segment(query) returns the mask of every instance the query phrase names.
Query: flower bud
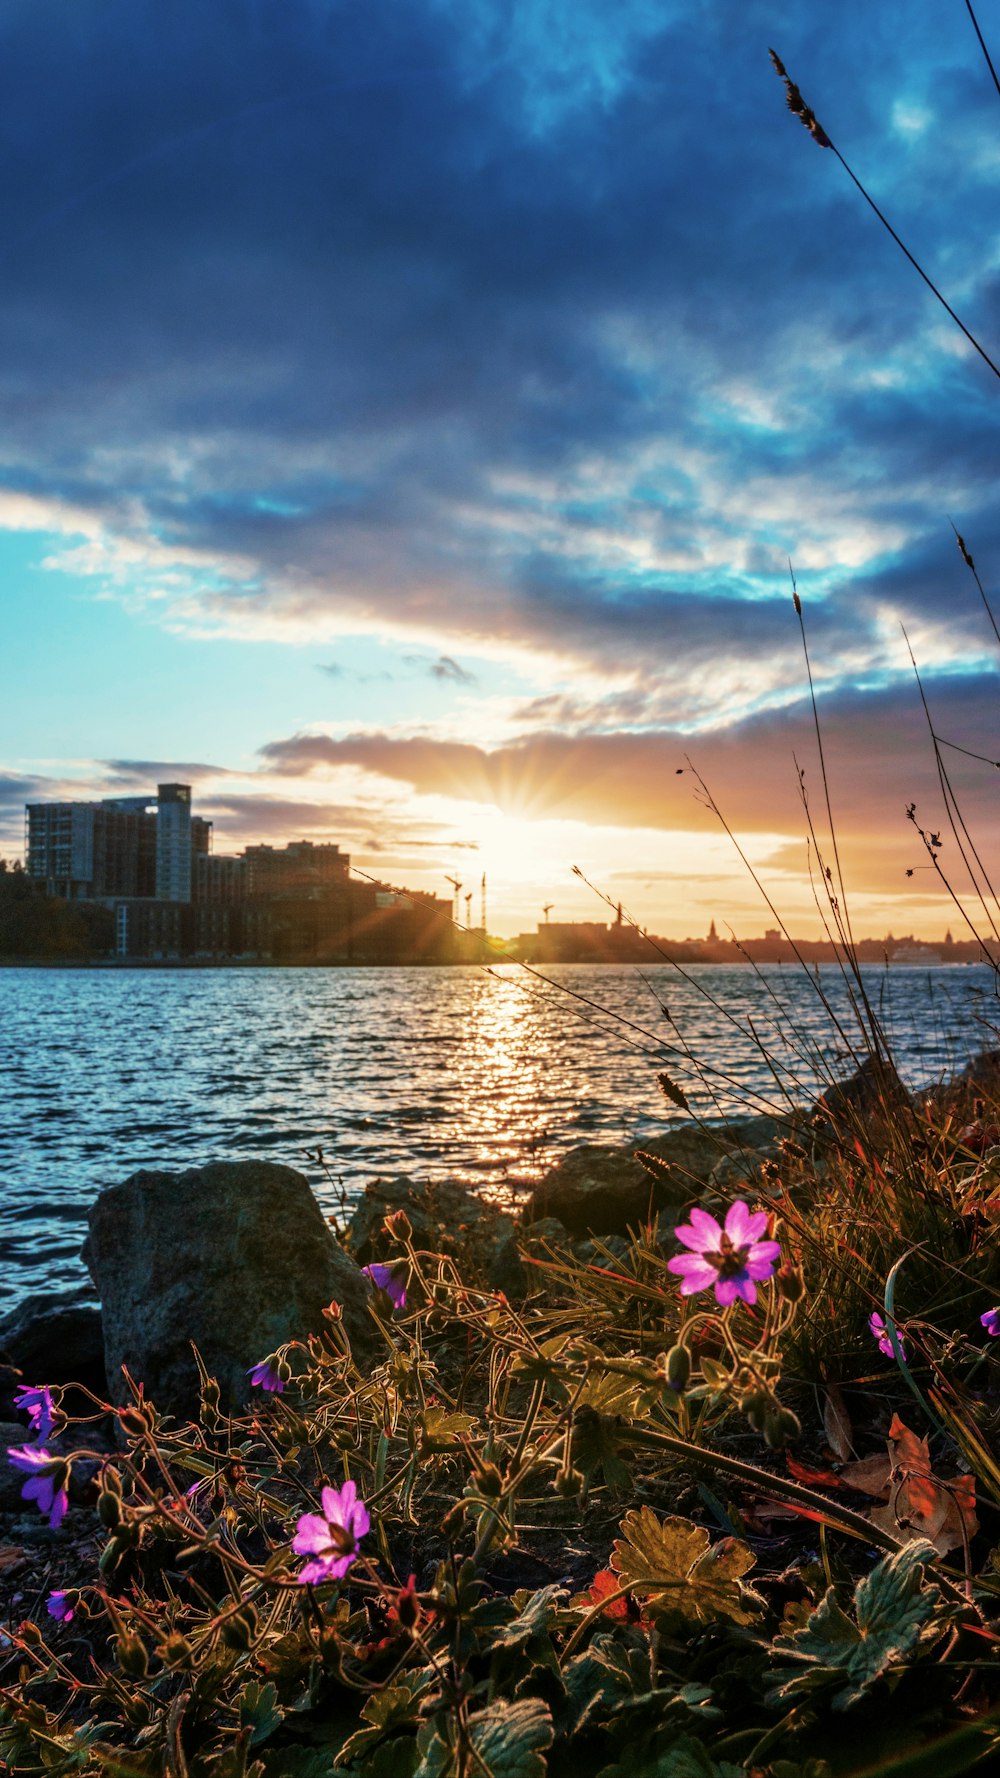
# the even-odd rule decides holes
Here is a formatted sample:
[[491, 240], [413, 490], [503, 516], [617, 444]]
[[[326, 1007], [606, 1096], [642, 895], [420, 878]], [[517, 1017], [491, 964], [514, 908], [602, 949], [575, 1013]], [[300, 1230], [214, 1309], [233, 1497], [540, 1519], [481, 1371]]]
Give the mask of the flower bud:
[[100, 1473], [100, 1480], [102, 1488], [114, 1494], [121, 1500], [123, 1490], [123, 1485], [121, 1476], [118, 1470], [111, 1464], [105, 1464]]
[[343, 1314], [342, 1307], [336, 1300], [332, 1300], [329, 1304], [324, 1307], [321, 1312], [323, 1317], [332, 1323], [336, 1323], [342, 1320]]
[[123, 1431], [131, 1438], [140, 1439], [146, 1436], [152, 1429], [153, 1422], [146, 1409], [135, 1406], [128, 1406], [118, 1410], [118, 1420]]
[[405, 1587], [397, 1593], [394, 1606], [397, 1619], [401, 1627], [409, 1632], [416, 1629], [422, 1616], [421, 1607], [416, 1595], [415, 1576], [411, 1574]]
[[191, 1645], [185, 1637], [176, 1632], [170, 1632], [157, 1649], [157, 1653], [165, 1665], [174, 1670], [185, 1670], [190, 1667], [193, 1651]]
[[746, 1416], [751, 1426], [758, 1432], [764, 1431], [771, 1402], [767, 1392], [761, 1389], [755, 1389], [749, 1391], [740, 1398], [739, 1407]]
[[776, 1283], [779, 1296], [790, 1302], [796, 1302], [802, 1299], [805, 1291], [804, 1277], [800, 1267], [785, 1262], [779, 1269], [776, 1275]]
[[773, 1406], [764, 1416], [764, 1433], [765, 1443], [772, 1449], [781, 1449], [786, 1443], [800, 1435], [801, 1427], [797, 1417], [791, 1410], [778, 1406]]
[[116, 1656], [120, 1667], [125, 1674], [133, 1678], [144, 1678], [148, 1670], [148, 1655], [143, 1642], [136, 1636], [124, 1632], [116, 1638]]
[[235, 1652], [246, 1652], [251, 1648], [258, 1628], [258, 1615], [252, 1603], [247, 1602], [232, 1616], [226, 1619], [221, 1628], [221, 1637], [224, 1644]]
[[677, 1393], [682, 1393], [689, 1384], [691, 1373], [691, 1354], [684, 1341], [679, 1341], [666, 1354], [664, 1370], [668, 1387]]
[[487, 1460], [477, 1465], [474, 1472], [475, 1483], [481, 1494], [489, 1498], [495, 1498], [500, 1496], [503, 1490], [503, 1480], [499, 1470], [495, 1464]]
[[398, 1209], [385, 1215], [383, 1223], [384, 1232], [391, 1237], [404, 1244], [411, 1239], [413, 1231], [412, 1226], [404, 1209]]
[[461, 1534], [465, 1524], [467, 1503], [462, 1499], [454, 1503], [443, 1516], [440, 1525], [441, 1534], [449, 1541]]
[[567, 1470], [562, 1470], [557, 1474], [555, 1486], [557, 1494], [564, 1498], [574, 1498], [580, 1494], [584, 1485], [584, 1477], [581, 1471], [572, 1467]]
[[42, 1644], [43, 1638], [40, 1628], [33, 1620], [23, 1620], [18, 1627], [18, 1634], [22, 1642], [29, 1646], [38, 1646]]
[[98, 1495], [97, 1510], [99, 1521], [106, 1529], [113, 1530], [120, 1524], [122, 1513], [122, 1503], [120, 1494], [107, 1487], [103, 1487]]

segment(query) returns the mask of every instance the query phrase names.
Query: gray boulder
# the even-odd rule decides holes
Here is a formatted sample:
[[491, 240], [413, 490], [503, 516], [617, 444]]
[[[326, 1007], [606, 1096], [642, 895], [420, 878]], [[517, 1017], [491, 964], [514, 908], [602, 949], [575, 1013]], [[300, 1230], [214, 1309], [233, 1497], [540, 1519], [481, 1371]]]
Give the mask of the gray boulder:
[[[6, 1361], [0, 1373], [0, 1415], [11, 1414], [14, 1390], [23, 1382], [27, 1385], [81, 1383], [101, 1398], [106, 1394], [103, 1333], [100, 1308], [84, 1288], [53, 1296], [39, 1293], [26, 1297], [0, 1321], [0, 1353]], [[68, 1406], [86, 1411], [78, 1399]]]
[[557, 1218], [573, 1237], [624, 1231], [629, 1224], [639, 1223], [663, 1204], [666, 1190], [661, 1180], [641, 1165], [630, 1153], [595, 1144], [574, 1146], [538, 1183], [523, 1213], [526, 1224], [550, 1217]]
[[224, 1405], [241, 1406], [249, 1397], [248, 1369], [279, 1345], [323, 1328], [322, 1309], [336, 1299], [358, 1363], [365, 1367], [378, 1353], [378, 1336], [366, 1308], [370, 1284], [337, 1245], [304, 1176], [291, 1168], [264, 1161], [214, 1163], [180, 1173], [141, 1171], [101, 1193], [92, 1206], [83, 1254], [102, 1301], [107, 1378], [112, 1401], [129, 1400], [121, 1369], [124, 1364], [162, 1412], [189, 1414], [197, 1405], [197, 1374], [190, 1343], [197, 1345], [209, 1373], [219, 1379]]
[[457, 1184], [447, 1181], [414, 1181], [399, 1177], [369, 1181], [348, 1225], [347, 1242], [351, 1254], [361, 1265], [399, 1254], [399, 1242], [384, 1233], [383, 1224], [386, 1214], [403, 1209], [410, 1221], [414, 1246], [419, 1250], [451, 1252], [469, 1274], [489, 1275], [497, 1252], [509, 1241], [517, 1226], [511, 1216]]
[[680, 1209], [696, 1195], [722, 1156], [743, 1149], [750, 1129], [758, 1142], [763, 1134], [757, 1119], [751, 1124], [712, 1129], [689, 1125], [678, 1126], [628, 1151], [588, 1144], [573, 1148], [540, 1180], [525, 1210], [526, 1223], [545, 1216], [556, 1216], [574, 1236], [622, 1234], [668, 1207]]
[[512, 1300], [518, 1300], [548, 1289], [551, 1283], [546, 1273], [532, 1264], [533, 1260], [574, 1259], [567, 1230], [556, 1218], [543, 1218], [523, 1228], [517, 1227], [496, 1250], [489, 1271], [489, 1284]]

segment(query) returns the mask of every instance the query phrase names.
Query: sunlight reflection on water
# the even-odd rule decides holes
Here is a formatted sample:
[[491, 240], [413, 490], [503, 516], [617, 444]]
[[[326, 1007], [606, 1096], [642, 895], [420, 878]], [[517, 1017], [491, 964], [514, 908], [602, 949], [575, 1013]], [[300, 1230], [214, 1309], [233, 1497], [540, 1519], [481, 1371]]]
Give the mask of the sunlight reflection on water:
[[[210, 1160], [260, 1156], [302, 1167], [326, 1209], [335, 1209], [336, 1191], [303, 1153], [319, 1144], [348, 1199], [376, 1174], [454, 1178], [501, 1196], [526, 1185], [574, 1143], [643, 1141], [682, 1117], [657, 1088], [657, 1071], [667, 1069], [703, 1117], [780, 1108], [780, 1097], [761, 1049], [779, 1060], [790, 1100], [802, 1102], [827, 1070], [842, 1068], [843, 1045], [817, 997], [814, 979], [787, 967], [701, 966], [686, 980], [665, 964], [643, 969], [576, 965], [547, 968], [548, 982], [516, 968], [289, 970], [0, 970], [0, 1157], [5, 1185], [5, 1216], [0, 1242], [0, 1302], [35, 1289], [83, 1282], [79, 1253], [89, 1204], [99, 1189], [144, 1166], [178, 1170]], [[992, 971], [967, 968], [866, 970], [909, 1084], [925, 1083], [996, 1040]], [[838, 1009], [845, 1005], [837, 970], [821, 970], [823, 988]]]

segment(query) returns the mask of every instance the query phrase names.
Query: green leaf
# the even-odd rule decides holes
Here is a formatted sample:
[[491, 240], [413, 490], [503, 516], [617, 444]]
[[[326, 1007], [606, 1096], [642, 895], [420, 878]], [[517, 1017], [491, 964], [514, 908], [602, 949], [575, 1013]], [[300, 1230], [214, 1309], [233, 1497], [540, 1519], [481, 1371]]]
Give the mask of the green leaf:
[[252, 1726], [251, 1745], [256, 1746], [270, 1736], [283, 1720], [282, 1712], [276, 1709], [277, 1689], [271, 1682], [263, 1686], [252, 1680], [244, 1688], [237, 1700], [241, 1727]]
[[735, 1538], [725, 1538], [712, 1547], [705, 1529], [677, 1516], [660, 1521], [648, 1506], [627, 1514], [621, 1524], [622, 1537], [615, 1542], [609, 1565], [637, 1595], [647, 1598], [649, 1611], [659, 1616], [675, 1614], [700, 1624], [723, 1619], [742, 1625], [751, 1624], [764, 1607], [764, 1600], [741, 1580], [754, 1565], [756, 1559], [746, 1544]]
[[701, 1741], [688, 1737], [682, 1737], [671, 1747], [639, 1762], [629, 1759], [601, 1769], [597, 1778], [746, 1778], [746, 1768], [726, 1761], [719, 1763], [712, 1760]]
[[485, 1640], [485, 1648], [515, 1650], [549, 1631], [558, 1620], [567, 1591], [556, 1585], [547, 1585], [531, 1595], [522, 1592], [515, 1596], [515, 1604], [521, 1607], [516, 1618], [494, 1630]]
[[367, 1699], [361, 1710], [361, 1716], [367, 1726], [359, 1729], [341, 1746], [337, 1758], [340, 1764], [346, 1766], [359, 1759], [373, 1746], [394, 1729], [416, 1726], [418, 1697], [430, 1685], [432, 1677], [425, 1668], [417, 1672], [401, 1676], [398, 1683], [384, 1687]]
[[570, 1661], [561, 1674], [567, 1697], [564, 1719], [570, 1736], [578, 1734], [628, 1691], [628, 1676], [619, 1665], [608, 1660], [596, 1637], [587, 1650]]
[[441, 1453], [460, 1448], [477, 1423], [475, 1417], [462, 1413], [455, 1413], [438, 1406], [425, 1408], [418, 1418], [419, 1444], [422, 1453]]
[[884, 1558], [855, 1588], [856, 1623], [841, 1610], [831, 1588], [802, 1629], [775, 1641], [775, 1656], [802, 1662], [807, 1669], [778, 1688], [771, 1696], [784, 1700], [827, 1683], [840, 1685], [832, 1700], [833, 1709], [843, 1711], [857, 1702], [876, 1680], [914, 1651], [930, 1621], [938, 1616], [942, 1629], [948, 1616], [938, 1587], [924, 1582], [925, 1564], [936, 1555], [933, 1544], [923, 1538]]
[[481, 1774], [483, 1766], [493, 1778], [544, 1778], [546, 1767], [543, 1753], [553, 1742], [553, 1725], [548, 1707], [538, 1699], [523, 1699], [511, 1704], [501, 1700], [469, 1719], [469, 1735], [477, 1757], [476, 1768]]

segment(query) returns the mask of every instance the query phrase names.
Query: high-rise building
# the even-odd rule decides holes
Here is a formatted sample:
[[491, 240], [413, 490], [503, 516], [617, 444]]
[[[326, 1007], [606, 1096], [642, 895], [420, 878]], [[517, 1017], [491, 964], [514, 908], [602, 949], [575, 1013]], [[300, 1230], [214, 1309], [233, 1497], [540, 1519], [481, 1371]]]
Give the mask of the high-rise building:
[[156, 880], [155, 891], [157, 899], [185, 903], [192, 900], [192, 823], [190, 786], [181, 784], [161, 784], [157, 788], [156, 841]]
[[141, 897], [155, 895], [156, 861], [156, 815], [147, 798], [108, 799], [102, 802], [69, 802], [29, 804], [26, 811], [27, 872], [34, 879], [44, 883], [47, 893], [70, 899], [100, 899], [118, 896]]
[[34, 803], [26, 806], [26, 856], [28, 875], [44, 885], [47, 893], [71, 900], [156, 899], [190, 902], [192, 898], [192, 858], [210, 852], [212, 823], [191, 813], [189, 785], [160, 785], [158, 793], [93, 801]]

